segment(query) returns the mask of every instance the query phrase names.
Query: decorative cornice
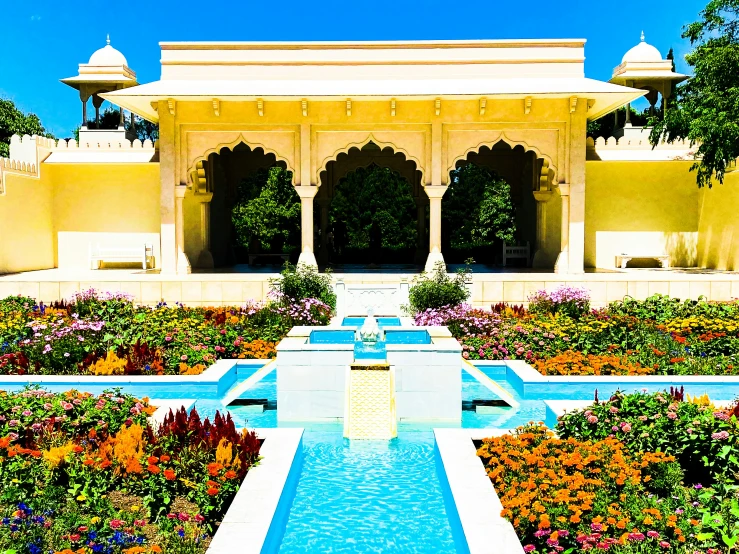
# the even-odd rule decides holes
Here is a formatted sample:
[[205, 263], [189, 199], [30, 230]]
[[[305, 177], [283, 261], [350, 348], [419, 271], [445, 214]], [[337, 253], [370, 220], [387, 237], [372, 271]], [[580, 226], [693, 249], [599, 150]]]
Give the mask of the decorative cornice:
[[391, 117], [395, 117], [396, 115], [396, 99], [394, 98], [392, 98], [390, 102], [390, 113]]
[[301, 101], [301, 110], [303, 118], [308, 116], [308, 100], [304, 98]]
[[531, 96], [527, 96], [524, 100], [524, 113], [525, 115], [529, 115], [531, 111], [532, 103], [532, 98]]
[[264, 116], [264, 101], [262, 98], [258, 98], [257, 101], [257, 107], [258, 113], [260, 117]]
[[352, 100], [349, 98], [347, 98], [346, 101], [346, 114], [349, 118], [352, 114]]
[[481, 116], [485, 115], [486, 110], [487, 100], [486, 98], [481, 98], [479, 101], [479, 113]]
[[167, 104], [170, 115], [174, 116], [175, 115], [176, 107], [176, 101], [171, 98], [167, 100]]
[[435, 103], [435, 115], [438, 116], [440, 115], [441, 111], [441, 100], [440, 98], [436, 98]]
[[215, 97], [212, 101], [212, 105], [215, 116], [219, 117], [220, 115], [220, 100], [216, 98]]
[[570, 113], [574, 113], [576, 110], [578, 102], [578, 97], [574, 96], [570, 98], [570, 110], [569, 108]]

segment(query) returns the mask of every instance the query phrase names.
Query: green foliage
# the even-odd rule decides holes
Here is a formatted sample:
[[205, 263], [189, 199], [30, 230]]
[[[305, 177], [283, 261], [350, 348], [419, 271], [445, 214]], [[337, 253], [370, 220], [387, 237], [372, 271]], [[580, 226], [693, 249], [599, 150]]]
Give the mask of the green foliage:
[[696, 300], [682, 300], [664, 295], [656, 294], [643, 300], [638, 300], [628, 296], [620, 301], [612, 302], [608, 308], [608, 312], [613, 315], [624, 315], [633, 316], [641, 320], [649, 320], [659, 322], [663, 322], [673, 318], [707, 317], [712, 318], [739, 318], [739, 303], [733, 302], [709, 302], [703, 296]]
[[267, 169], [260, 169], [241, 182], [238, 188], [238, 197], [232, 212], [232, 221], [235, 231], [237, 244], [248, 249], [256, 242], [263, 251], [280, 252], [290, 252], [299, 239], [300, 227], [300, 200], [292, 184], [292, 173], [278, 166]]
[[48, 133], [41, 123], [39, 117], [32, 113], [26, 114], [19, 110], [11, 100], [5, 99], [0, 99], [0, 157], [9, 157], [10, 138], [15, 134], [20, 136], [27, 135], [37, 135], [52, 138], [56, 138], [50, 133]]
[[697, 145], [697, 160], [690, 170], [696, 171], [698, 187], [711, 186], [714, 177], [722, 184], [726, 169], [739, 155], [739, 50], [739, 23], [736, 18], [739, 11], [739, 0], [711, 0], [700, 14], [700, 20], [686, 26], [683, 30], [682, 38], [688, 38], [695, 49], [684, 58], [693, 69], [694, 77], [676, 88], [675, 95], [668, 103], [664, 119], [650, 121], [650, 125], [655, 125], [649, 140], [655, 144], [662, 139], [672, 142], [679, 139], [686, 139]]
[[495, 239], [513, 243], [516, 230], [515, 209], [511, 198], [510, 185], [490, 170], [482, 166], [469, 163], [451, 172], [450, 186], [443, 200], [442, 215], [451, 234], [451, 244], [453, 248], [462, 248], [491, 245]]
[[286, 263], [280, 277], [270, 281], [271, 291], [273, 295], [284, 301], [292, 303], [310, 299], [319, 300], [334, 309], [336, 308], [336, 296], [333, 290], [330, 273], [321, 274], [314, 266], [300, 264], [296, 266]]
[[[108, 106], [100, 115], [100, 121], [99, 125], [94, 119], [89, 119], [87, 123], [88, 129], [118, 129], [120, 121], [120, 113], [119, 109]], [[142, 141], [147, 140], [157, 141], [159, 136], [158, 125], [135, 115], [135, 130], [137, 138]], [[126, 130], [130, 130], [131, 126], [130, 117], [125, 117], [124, 126]], [[79, 133], [80, 127], [78, 126], [74, 131], [73, 135], [75, 140], [79, 142]]]
[[382, 235], [382, 247], [395, 250], [400, 249], [415, 248], [417, 240], [417, 209], [408, 182], [397, 173], [389, 169], [372, 164], [368, 167], [357, 169], [341, 179], [335, 190], [330, 213], [331, 221], [345, 221], [347, 230], [347, 247], [354, 249], [367, 249], [370, 245], [370, 232], [374, 221], [378, 224]]
[[470, 264], [470, 259], [465, 268], [457, 271], [456, 275], [452, 278], [448, 275], [445, 266], [442, 262], [437, 262], [431, 275], [424, 272], [415, 279], [409, 291], [409, 307], [411, 313], [417, 313], [432, 309], [437, 309], [447, 306], [457, 306], [469, 298], [470, 294], [465, 285], [471, 273]]

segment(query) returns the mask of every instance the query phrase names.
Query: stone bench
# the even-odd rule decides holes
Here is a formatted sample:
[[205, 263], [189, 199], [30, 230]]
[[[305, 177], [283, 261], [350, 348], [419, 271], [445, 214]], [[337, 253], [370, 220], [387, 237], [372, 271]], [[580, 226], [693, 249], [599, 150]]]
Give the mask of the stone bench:
[[100, 269], [102, 261], [117, 262], [140, 262], [144, 270], [148, 270], [148, 262], [149, 258], [153, 258], [153, 246], [150, 244], [145, 244], [138, 246], [103, 246], [98, 243], [94, 248], [91, 243], [89, 247], [89, 256], [91, 269]]
[[622, 254], [616, 256], [616, 265], [622, 269], [626, 268], [628, 262], [633, 259], [653, 259], [658, 260], [661, 264], [662, 268], [670, 268], [670, 256], [665, 254]]
[[510, 245], [504, 242], [503, 245], [503, 266], [507, 266], [507, 260], [512, 259], [525, 259], [527, 268], [530, 264], [530, 246], [528, 242], [524, 245], [521, 246], [517, 245]]

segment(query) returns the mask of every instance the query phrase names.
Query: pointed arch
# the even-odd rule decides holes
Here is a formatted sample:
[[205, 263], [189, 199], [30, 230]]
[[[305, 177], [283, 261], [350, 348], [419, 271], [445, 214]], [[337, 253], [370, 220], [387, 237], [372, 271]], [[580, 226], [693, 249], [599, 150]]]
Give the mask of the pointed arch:
[[416, 166], [416, 170], [421, 172], [421, 183], [423, 183], [424, 175], [424, 167], [422, 162], [416, 157], [412, 155], [405, 149], [392, 142], [378, 140], [373, 133], [369, 133], [366, 139], [356, 142], [351, 143], [334, 151], [332, 154], [324, 158], [320, 163], [316, 172], [316, 182], [320, 187], [321, 179], [321, 174], [326, 171], [327, 164], [332, 161], [335, 161], [339, 155], [344, 154], [348, 155], [352, 149], [360, 150], [371, 142], [378, 146], [382, 151], [386, 148], [391, 148], [394, 152], [403, 154], [408, 161], [414, 162]]
[[277, 161], [284, 163], [287, 170], [291, 172], [293, 186], [295, 183], [296, 173], [290, 159], [279, 154], [276, 150], [272, 149], [261, 143], [246, 139], [241, 132], [235, 139], [225, 142], [218, 143], [216, 146], [207, 149], [203, 154], [196, 157], [189, 162], [187, 171], [188, 179], [188, 188], [197, 187], [198, 185], [197, 179], [203, 166], [203, 162], [206, 162], [211, 154], [219, 154], [224, 148], [233, 151], [238, 145], [243, 144], [253, 151], [262, 150], [264, 155], [273, 155]]
[[556, 182], [557, 168], [553, 158], [539, 149], [538, 147], [522, 140], [515, 140], [508, 137], [502, 130], [497, 137], [483, 141], [476, 145], [469, 148], [462, 154], [452, 160], [447, 170], [447, 174], [457, 168], [459, 163], [467, 160], [468, 155], [472, 153], [478, 153], [483, 147], [487, 147], [491, 149], [498, 143], [503, 142], [513, 149], [518, 146], [522, 147], [525, 151], [533, 152], [537, 157], [548, 162], [548, 168], [551, 173], [551, 182]]

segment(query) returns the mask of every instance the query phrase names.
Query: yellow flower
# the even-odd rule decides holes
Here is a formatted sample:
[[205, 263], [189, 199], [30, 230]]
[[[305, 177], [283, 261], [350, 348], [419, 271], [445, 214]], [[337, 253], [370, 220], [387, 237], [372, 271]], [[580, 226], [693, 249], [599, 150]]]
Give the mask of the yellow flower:
[[91, 524], [96, 524], [100, 522], [101, 520], [101, 518], [96, 516], [90, 519], [90, 521]]
[[78, 501], [83, 502], [88, 498], [83, 494], [82, 494], [77, 497], [77, 499]]
[[136, 513], [134, 512], [138, 512], [140, 508], [138, 505], [133, 505], [135, 506], [131, 506], [130, 511]]

